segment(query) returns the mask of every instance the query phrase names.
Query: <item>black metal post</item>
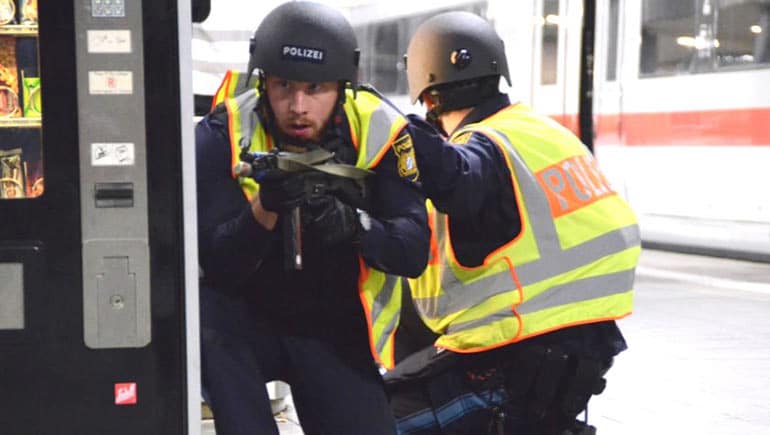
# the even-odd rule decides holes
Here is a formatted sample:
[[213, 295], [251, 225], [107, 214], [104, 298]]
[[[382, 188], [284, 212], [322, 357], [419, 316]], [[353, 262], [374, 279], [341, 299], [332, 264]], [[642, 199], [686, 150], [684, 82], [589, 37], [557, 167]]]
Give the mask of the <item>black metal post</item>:
[[594, 61], [594, 44], [596, 8], [596, 0], [584, 0], [580, 73], [579, 106], [578, 120], [579, 122], [579, 132], [581, 141], [593, 152], [594, 133], [593, 108], [593, 83]]

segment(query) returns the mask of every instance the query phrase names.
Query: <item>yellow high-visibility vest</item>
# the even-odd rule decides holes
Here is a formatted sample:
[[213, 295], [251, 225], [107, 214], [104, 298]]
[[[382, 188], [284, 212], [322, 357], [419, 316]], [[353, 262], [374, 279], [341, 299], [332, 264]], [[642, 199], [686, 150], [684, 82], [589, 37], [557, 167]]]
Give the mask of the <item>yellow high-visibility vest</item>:
[[621, 318], [631, 313], [634, 273], [640, 252], [640, 237], [636, 216], [626, 202], [612, 190], [589, 151], [574, 135], [554, 121], [536, 114], [524, 105], [518, 104], [506, 108], [479, 123], [468, 125], [452, 135], [449, 142], [464, 143], [470, 133], [481, 133], [498, 146], [512, 175], [511, 180], [521, 217], [521, 231], [514, 239], [487, 255], [482, 265], [468, 268], [459, 263], [453, 251], [447, 216], [430, 209], [429, 215], [432, 231], [431, 258], [423, 275], [410, 281], [413, 300], [425, 323], [441, 336], [434, 344], [457, 352], [479, 352], [570, 326]]
[[[213, 110], [216, 105], [225, 101], [226, 99], [231, 98], [244, 91], [257, 88], [258, 82], [257, 77], [247, 77], [243, 72], [232, 70], [228, 70], [225, 75], [222, 82], [214, 95], [212, 99], [211, 110]], [[247, 78], [249, 81], [247, 84]]]
[[[359, 297], [367, 320], [371, 351], [375, 361], [381, 366], [390, 370], [394, 365], [394, 336], [399, 320], [401, 304], [402, 278], [366, 266], [359, 254]], [[370, 169], [377, 165], [390, 148], [400, 132], [407, 124], [406, 118], [372, 92], [358, 89], [354, 99], [352, 91], [347, 92], [344, 108], [350, 127], [350, 134], [358, 154], [356, 167]], [[229, 82], [219, 88], [234, 90], [239, 95], [228, 98], [224, 93], [217, 98], [223, 98], [228, 116], [228, 127], [231, 149], [231, 168], [238, 162], [241, 151], [244, 147], [250, 152], [265, 152], [274, 148], [272, 138], [261, 124], [255, 111], [258, 100], [257, 90], [253, 88], [240, 92], [240, 88]], [[233, 172], [248, 200], [259, 191], [258, 183], [252, 177], [239, 177]], [[226, 80], [234, 78], [229, 75]]]

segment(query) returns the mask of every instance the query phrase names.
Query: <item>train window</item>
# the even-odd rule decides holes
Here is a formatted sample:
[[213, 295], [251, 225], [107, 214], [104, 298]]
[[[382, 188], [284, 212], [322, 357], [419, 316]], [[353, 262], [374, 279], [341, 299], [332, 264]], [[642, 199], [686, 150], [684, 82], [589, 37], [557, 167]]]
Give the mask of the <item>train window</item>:
[[757, 65], [770, 63], [770, 0], [752, 0], [754, 1], [733, 2], [721, 1], [716, 14], [718, 18], [716, 22], [716, 67], [721, 68], [751, 67]]
[[404, 31], [400, 28], [406, 24], [393, 21], [382, 23], [374, 25], [362, 26], [354, 28], [362, 53], [359, 68], [360, 81], [370, 84], [383, 93], [401, 93], [405, 92], [404, 78], [399, 77], [403, 74], [402, 56], [405, 51], [402, 47], [400, 35]]
[[667, 0], [644, 0], [642, 18], [642, 40], [640, 56], [640, 76], [715, 72], [724, 69], [751, 68], [770, 63], [770, 39], [768, 32], [770, 25], [770, 0], [744, 0], [740, 1], [696, 0], [692, 2], [671, 2]]
[[388, 93], [393, 93], [397, 91], [399, 72], [397, 66], [403, 54], [399, 48], [399, 22], [389, 22], [376, 27], [374, 30], [374, 50], [378, 55], [372, 59], [373, 75], [378, 79], [375, 85], [381, 92]]
[[641, 35], [642, 39], [640, 57], [640, 72], [641, 76], [683, 73], [688, 71], [691, 54], [690, 48], [680, 43], [684, 35], [692, 35], [694, 23], [695, 11], [694, 2], [673, 2], [666, 0], [643, 0]]
[[618, 35], [619, 17], [619, 0], [610, 0], [609, 5], [607, 39], [607, 60], [606, 81], [615, 81], [617, 73], [618, 45], [619, 33]]
[[42, 147], [41, 142], [41, 107], [40, 80], [37, 57], [38, 41], [37, 1], [32, 0], [15, 2], [0, 1], [0, 200], [32, 198], [42, 195], [43, 189]]
[[555, 84], [557, 81], [557, 68], [559, 21], [559, 0], [544, 0], [543, 5], [542, 21], [543, 25], [542, 28], [541, 47], [542, 51], [541, 60], [541, 84], [546, 85]]
[[391, 20], [374, 21], [353, 26], [362, 52], [359, 71], [361, 82], [371, 84], [381, 92], [385, 94], [398, 94], [402, 95], [407, 93], [406, 75], [404, 71], [403, 56], [406, 52], [409, 40], [420, 24], [436, 14], [453, 10], [469, 11], [485, 17], [488, 2], [484, 1], [412, 15]]

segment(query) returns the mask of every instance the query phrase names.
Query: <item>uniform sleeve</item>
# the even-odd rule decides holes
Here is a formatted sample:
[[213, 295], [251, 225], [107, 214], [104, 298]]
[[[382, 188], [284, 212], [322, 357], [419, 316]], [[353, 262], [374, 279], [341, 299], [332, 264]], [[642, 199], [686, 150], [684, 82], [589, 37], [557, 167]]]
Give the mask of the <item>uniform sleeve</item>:
[[394, 144], [386, 153], [374, 169], [375, 173], [371, 186], [372, 199], [371, 220], [371, 228], [361, 237], [361, 253], [367, 265], [388, 273], [402, 276], [415, 277], [422, 273], [427, 263], [430, 239], [424, 196], [415, 183], [418, 173], [413, 153], [411, 136], [405, 128]]
[[275, 235], [261, 226], [252, 216], [250, 204], [236, 180], [231, 177], [231, 155], [229, 142], [225, 133], [225, 126], [217, 120], [206, 116], [196, 127], [197, 202], [198, 212], [199, 260], [206, 279], [217, 287], [228, 287], [237, 285], [254, 271], [272, 248]]
[[417, 161], [422, 174], [421, 179], [423, 189], [438, 210], [455, 218], [462, 219], [478, 216], [482, 211], [482, 206], [491, 198], [495, 197], [505, 182], [510, 187], [510, 172], [498, 147], [483, 135], [476, 133], [469, 136], [464, 144], [453, 144], [448, 142], [427, 123], [418, 118], [410, 117], [417, 155]]

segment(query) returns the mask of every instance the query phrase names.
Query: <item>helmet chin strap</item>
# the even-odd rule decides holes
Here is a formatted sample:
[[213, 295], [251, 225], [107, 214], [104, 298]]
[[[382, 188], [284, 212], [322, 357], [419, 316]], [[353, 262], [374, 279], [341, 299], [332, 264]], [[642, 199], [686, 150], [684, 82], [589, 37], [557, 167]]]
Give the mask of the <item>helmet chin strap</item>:
[[488, 78], [475, 79], [459, 82], [455, 82], [430, 88], [424, 92], [425, 96], [420, 99], [430, 102], [431, 106], [426, 115], [426, 120], [447, 135], [440, 121], [441, 115], [453, 111], [477, 106], [490, 97], [499, 93], [497, 86], [499, 80], [499, 76], [492, 76]]

